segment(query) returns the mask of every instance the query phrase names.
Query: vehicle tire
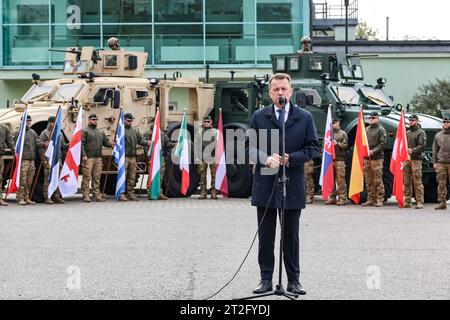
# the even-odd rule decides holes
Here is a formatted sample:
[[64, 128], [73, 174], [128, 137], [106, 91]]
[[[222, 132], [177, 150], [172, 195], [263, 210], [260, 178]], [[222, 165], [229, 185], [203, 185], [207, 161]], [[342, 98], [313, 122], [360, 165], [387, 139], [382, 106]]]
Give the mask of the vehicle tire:
[[179, 163], [174, 163], [171, 158], [175, 159], [175, 148], [172, 149], [171, 156], [167, 157], [167, 158], [164, 176], [164, 186], [167, 182], [167, 193], [169, 197], [189, 197], [194, 194], [197, 190], [199, 186], [199, 180], [198, 165], [194, 164], [193, 157], [193, 145], [191, 141], [190, 143], [189, 152], [191, 160], [189, 166], [189, 177], [190, 181], [188, 189], [186, 195], [181, 194], [181, 171], [179, 167]]

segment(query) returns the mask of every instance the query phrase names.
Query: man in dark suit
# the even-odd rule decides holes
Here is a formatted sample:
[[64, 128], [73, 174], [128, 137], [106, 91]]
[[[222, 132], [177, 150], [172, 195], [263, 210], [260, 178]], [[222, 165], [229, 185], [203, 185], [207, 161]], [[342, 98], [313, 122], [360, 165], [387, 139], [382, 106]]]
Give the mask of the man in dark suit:
[[[274, 103], [254, 113], [247, 135], [247, 144], [249, 152], [250, 162], [255, 163], [252, 192], [252, 205], [257, 207], [259, 244], [258, 260], [260, 268], [261, 281], [253, 292], [259, 294], [272, 290], [272, 277], [274, 269], [274, 248], [276, 228], [277, 210], [281, 209], [282, 198], [281, 187], [277, 180], [282, 176], [281, 166], [285, 165], [287, 174], [284, 229], [283, 250], [285, 267], [288, 279], [287, 291], [297, 294], [306, 294], [299, 280], [300, 275], [299, 250], [299, 222], [301, 211], [305, 206], [305, 200], [304, 163], [312, 158], [320, 150], [313, 118], [311, 114], [290, 102], [292, 91], [290, 75], [279, 73], [273, 75], [269, 81], [269, 95]], [[281, 155], [282, 130], [283, 120], [285, 124], [285, 154]]]

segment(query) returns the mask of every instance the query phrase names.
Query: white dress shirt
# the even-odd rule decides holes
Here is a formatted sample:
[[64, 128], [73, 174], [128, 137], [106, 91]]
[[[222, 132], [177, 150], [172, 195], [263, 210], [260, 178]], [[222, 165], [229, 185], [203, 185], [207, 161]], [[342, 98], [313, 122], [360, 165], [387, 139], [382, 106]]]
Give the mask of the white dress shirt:
[[[290, 107], [290, 103], [288, 102], [285, 106], [285, 114], [284, 112], [285, 119], [285, 123], [287, 120], [288, 116]], [[276, 111], [280, 109], [274, 104], [275, 105], [273, 105], [276, 118], [278, 119], [280, 114], [278, 114], [280, 113]]]

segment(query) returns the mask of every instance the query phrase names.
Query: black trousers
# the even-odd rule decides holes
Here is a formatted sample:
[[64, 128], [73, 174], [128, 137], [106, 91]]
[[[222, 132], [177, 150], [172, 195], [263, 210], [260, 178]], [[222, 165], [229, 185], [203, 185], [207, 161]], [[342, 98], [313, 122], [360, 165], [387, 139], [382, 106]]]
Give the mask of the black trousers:
[[[275, 246], [275, 240], [277, 220], [277, 213], [278, 209], [268, 208], [262, 224], [261, 221], [264, 214], [265, 208], [257, 207], [258, 225], [261, 225], [258, 233], [259, 239], [258, 261], [262, 280], [272, 280], [275, 262], [274, 250]], [[301, 209], [295, 210], [285, 210], [283, 252], [284, 263], [288, 281], [294, 283], [299, 281], [300, 272], [299, 251], [299, 222], [301, 213]]]

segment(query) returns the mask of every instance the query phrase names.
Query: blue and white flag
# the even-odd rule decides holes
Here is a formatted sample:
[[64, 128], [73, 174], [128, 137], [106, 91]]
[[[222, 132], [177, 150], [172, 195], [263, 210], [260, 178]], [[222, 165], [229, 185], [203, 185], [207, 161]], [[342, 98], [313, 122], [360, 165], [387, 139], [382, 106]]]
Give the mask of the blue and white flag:
[[124, 114], [123, 110], [121, 110], [117, 132], [113, 151], [114, 161], [118, 168], [115, 197], [117, 201], [121, 195], [121, 194], [125, 192], [125, 185], [126, 181], [125, 174], [125, 139], [124, 118]]
[[48, 197], [51, 198], [51, 197], [58, 187], [59, 180], [60, 164], [60, 157], [61, 145], [60, 143], [61, 137], [62, 115], [61, 108], [59, 108], [57, 114], [52, 134], [45, 155], [47, 157], [50, 168], [48, 193]]

